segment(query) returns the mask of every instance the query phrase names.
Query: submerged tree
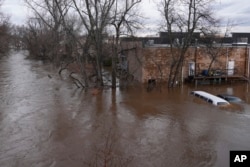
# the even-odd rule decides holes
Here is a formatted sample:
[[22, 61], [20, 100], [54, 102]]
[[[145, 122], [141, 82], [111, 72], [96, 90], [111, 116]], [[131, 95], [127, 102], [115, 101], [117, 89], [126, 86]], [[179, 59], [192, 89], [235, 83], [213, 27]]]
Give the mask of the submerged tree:
[[121, 35], [133, 35], [135, 29], [139, 29], [141, 24], [139, 21], [140, 20], [139, 18], [140, 16], [137, 9], [136, 8], [141, 1], [142, 0], [116, 0], [114, 6], [110, 15], [111, 17], [110, 23], [114, 28], [115, 35], [114, 40], [114, 47], [112, 55], [112, 88], [116, 87], [116, 79], [117, 75], [116, 72], [117, 69], [116, 64], [118, 57], [119, 53], [121, 53], [121, 50], [119, 50], [119, 43]]
[[[165, 26], [169, 36], [170, 40], [170, 45], [172, 54], [172, 58], [170, 64], [170, 69], [168, 83], [168, 87], [174, 87], [176, 82], [180, 81], [180, 78], [183, 64], [185, 59], [185, 55], [188, 49], [192, 44], [194, 40], [194, 36], [195, 32], [199, 32], [209, 25], [213, 24], [217, 21], [213, 17], [212, 9], [211, 4], [214, 0], [162, 0], [160, 4], [161, 11], [164, 17], [166, 22]], [[181, 34], [181, 39], [176, 40], [173, 34], [177, 32]]]
[[[54, 1], [46, 0], [30, 0], [32, 1], [25, 0], [27, 5], [34, 11], [34, 15], [41, 28], [42, 32], [50, 32], [52, 35], [47, 35], [49, 38], [46, 43], [42, 45], [41, 39], [34, 42], [40, 47], [44, 47], [47, 55], [49, 52], [54, 61], [59, 62], [61, 61], [61, 56], [59, 51], [63, 42], [67, 48], [70, 48], [66, 54], [67, 57], [74, 57], [79, 67], [85, 83], [83, 84], [87, 87], [89, 86], [89, 82], [94, 75], [95, 86], [100, 87], [104, 85], [103, 80], [103, 70], [102, 65], [105, 54], [113, 55], [113, 87], [115, 84], [115, 79], [116, 61], [119, 50], [118, 48], [120, 35], [129, 33], [132, 34], [133, 30], [138, 27], [136, 17], [137, 19], [137, 12], [133, 8], [142, 0], [128, 0], [124, 1], [118, 0], [102, 0], [98, 1], [94, 0], [52, 0]], [[110, 34], [115, 34], [114, 47], [113, 54], [112, 52], [106, 53], [105, 50], [108, 50], [104, 47], [111, 44], [106, 43], [110, 38]], [[95, 74], [90, 76], [87, 73], [87, 66], [92, 64]], [[38, 30], [33, 32], [33, 38], [37, 38]], [[29, 29], [33, 31], [35, 28], [31, 26]]]
[[25, 35], [23, 40], [28, 50], [34, 59], [35, 58], [44, 59], [48, 58], [45, 53], [46, 52], [46, 48], [45, 44], [47, 41], [46, 39], [48, 35], [47, 34], [47, 29], [42, 25], [44, 25], [40, 19], [38, 18], [30, 18], [27, 22], [27, 28], [25, 32]]
[[[59, 12], [56, 4], [55, 1], [47, 0], [25, 0], [25, 2], [29, 8], [33, 11], [33, 15], [28, 21], [28, 26], [31, 31], [33, 31], [37, 28], [34, 29], [34, 24], [36, 24], [35, 28], [36, 27], [39, 26], [39, 30], [37, 32], [33, 32], [33, 38], [37, 38], [39, 40], [32, 42], [37, 42], [33, 44], [41, 48], [37, 50], [37, 55], [43, 55], [43, 57], [46, 57], [58, 65], [60, 61], [61, 56], [62, 56], [59, 51], [61, 46], [60, 42], [61, 42], [63, 38], [62, 19], [61, 15]], [[64, 8], [63, 11], [63, 15], [66, 15], [68, 11], [68, 8]], [[66, 0], [60, 0], [60, 3], [62, 3]], [[38, 38], [37, 34], [39, 34], [39, 32], [41, 36]]]
[[1, 20], [0, 23], [0, 53], [5, 53], [9, 51], [10, 45], [10, 25], [8, 21], [8, 19], [6, 20]]
[[97, 76], [97, 80], [96, 86], [100, 87], [103, 86], [102, 64], [103, 50], [103, 43], [105, 38], [106, 30], [107, 27], [109, 23], [110, 16], [110, 12], [115, 2], [115, 0], [104, 0], [100, 1], [86, 0], [76, 1], [78, 0], [72, 0], [73, 4], [72, 6], [74, 7], [84, 27], [87, 34], [87, 39], [86, 39], [91, 46], [92, 50], [92, 54], [94, 62]]
[[[0, 11], [0, 53], [5, 53], [9, 50], [10, 40], [10, 28], [9, 17], [4, 14]], [[1, 9], [2, 1], [2, 0], [0, 0], [0, 7]]]

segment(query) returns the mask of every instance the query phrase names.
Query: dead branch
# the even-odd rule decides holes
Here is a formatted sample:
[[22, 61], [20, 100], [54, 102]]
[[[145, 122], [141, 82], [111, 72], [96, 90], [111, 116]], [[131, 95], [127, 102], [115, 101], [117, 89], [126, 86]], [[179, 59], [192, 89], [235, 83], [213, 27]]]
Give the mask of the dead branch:
[[69, 62], [63, 67], [62, 68], [63, 63], [62, 62], [61, 67], [58, 73], [60, 76], [62, 72], [62, 71], [66, 70], [68, 67], [68, 65], [74, 62], [74, 60], [70, 62]]
[[[71, 75], [74, 74], [74, 72], [71, 72], [71, 74], [69, 75], [70, 77], [73, 80], [74, 83], [78, 88], [85, 88], [85, 86], [81, 82], [80, 80]], [[80, 84], [78, 85], [78, 84]], [[80, 86], [79, 86], [80, 85]]]

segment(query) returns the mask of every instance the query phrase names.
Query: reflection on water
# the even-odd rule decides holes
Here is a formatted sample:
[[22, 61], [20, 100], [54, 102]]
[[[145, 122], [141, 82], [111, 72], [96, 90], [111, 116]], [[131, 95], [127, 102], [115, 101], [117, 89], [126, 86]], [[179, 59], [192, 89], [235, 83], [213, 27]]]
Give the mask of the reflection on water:
[[[175, 89], [162, 88], [161, 91], [156, 89], [148, 93], [145, 88], [136, 86], [125, 89], [105, 89], [96, 95], [92, 95], [91, 91], [82, 91], [76, 88], [67, 77], [60, 78], [53, 67], [44, 63], [25, 59], [25, 52], [12, 52], [9, 57], [3, 57], [0, 61], [0, 98], [1, 102], [0, 109], [0, 164], [5, 167], [20, 166], [57, 167], [80, 166], [169, 166], [202, 166], [229, 166], [229, 150], [250, 150], [249, 142], [250, 138], [250, 109], [249, 105], [250, 101], [249, 85], [245, 83], [240, 83], [228, 85], [222, 85], [198, 86], [188, 85]], [[198, 100], [189, 93], [194, 90], [204, 90], [214, 94], [230, 93], [239, 97], [245, 101], [239, 104], [234, 104], [226, 108], [219, 108]]]

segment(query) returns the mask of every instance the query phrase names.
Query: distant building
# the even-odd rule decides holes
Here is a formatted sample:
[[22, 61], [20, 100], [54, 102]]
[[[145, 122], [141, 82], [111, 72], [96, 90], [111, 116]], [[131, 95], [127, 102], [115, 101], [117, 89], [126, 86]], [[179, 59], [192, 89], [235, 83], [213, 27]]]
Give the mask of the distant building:
[[[163, 39], [163, 40], [165, 44], [169, 44], [171, 43], [171, 39], [173, 40], [172, 43], [181, 44], [185, 38], [187, 34], [188, 33], [178, 32], [171, 32], [171, 37], [170, 37], [168, 32], [160, 32], [159, 35], [160, 33], [160, 38]], [[192, 36], [192, 40], [191, 43], [194, 44], [198, 41], [200, 40], [201, 36], [199, 32], [194, 32]]]
[[[168, 33], [169, 32], [159, 32], [159, 37], [134, 37], [122, 38], [122, 41], [141, 41], [143, 44], [144, 45], [150, 46], [155, 45], [163, 45], [170, 44], [172, 39], [172, 43], [177, 44], [181, 44], [185, 38], [185, 37], [187, 34], [186, 33], [174, 32], [171, 33], [172, 36], [170, 37]], [[201, 33], [196, 32], [198, 33], [194, 33], [193, 36], [192, 42], [194, 45], [197, 40], [199, 41], [201, 37], [200, 34]]]
[[238, 46], [242, 46], [250, 44], [250, 33], [243, 33], [233, 32], [232, 35], [233, 42], [232, 45]]

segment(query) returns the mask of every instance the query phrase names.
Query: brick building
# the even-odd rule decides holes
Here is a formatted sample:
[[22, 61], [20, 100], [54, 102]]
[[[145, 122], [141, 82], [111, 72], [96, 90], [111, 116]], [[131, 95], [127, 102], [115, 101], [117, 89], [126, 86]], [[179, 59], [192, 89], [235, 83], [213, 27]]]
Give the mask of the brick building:
[[[166, 44], [151, 44], [146, 46], [142, 39], [135, 41], [125, 41], [121, 42], [122, 49], [125, 51], [121, 54], [127, 58], [128, 69], [129, 73], [133, 75], [136, 80], [142, 83], [146, 83], [152, 79], [157, 81], [155, 82], [167, 82], [170, 68], [171, 58], [172, 60], [170, 47]], [[221, 71], [225, 75], [232, 75], [243, 76], [249, 78], [249, 57], [250, 55], [248, 46], [239, 46], [225, 45], [227, 46], [220, 47], [218, 46], [219, 53], [211, 67], [215, 71]], [[192, 46], [194, 47], [190, 47], [186, 54], [185, 59], [181, 73], [182, 77], [181, 81], [190, 76], [198, 76], [208, 69], [211, 62], [211, 56], [206, 51], [206, 47], [198, 46], [200, 47], [196, 47]]]

